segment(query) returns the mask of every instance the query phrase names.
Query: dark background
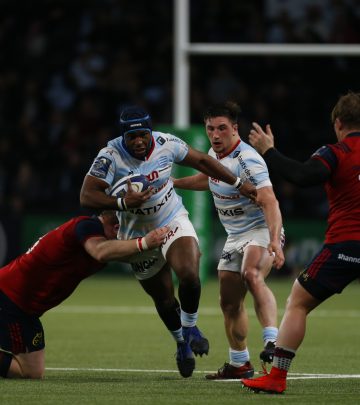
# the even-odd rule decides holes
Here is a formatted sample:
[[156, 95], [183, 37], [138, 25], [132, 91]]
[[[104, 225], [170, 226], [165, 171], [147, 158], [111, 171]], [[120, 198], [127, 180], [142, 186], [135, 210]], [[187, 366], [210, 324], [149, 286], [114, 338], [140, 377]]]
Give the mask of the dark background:
[[[125, 103], [139, 103], [150, 111], [155, 125], [173, 123], [173, 2], [169, 0], [85, 0], [64, 1], [52, 0], [32, 1], [0, 0], [0, 218], [8, 236], [9, 259], [18, 253], [22, 219], [29, 214], [64, 214], [70, 216], [79, 214], [79, 192], [83, 178], [98, 151], [109, 139], [118, 136], [117, 122], [120, 110]], [[241, 135], [246, 141], [251, 122], [271, 123], [279, 150], [299, 160], [305, 160], [322, 144], [336, 142], [330, 120], [331, 110], [338, 97], [350, 90], [359, 91], [360, 57], [304, 57], [262, 56], [219, 56], [191, 56], [191, 124], [201, 124], [203, 110], [211, 103], [231, 99], [238, 101], [242, 107], [243, 115], [240, 125]], [[360, 2], [356, 0], [307, 1], [253, 0], [191, 0], [191, 42], [258, 43], [360, 43]], [[301, 190], [272, 176], [284, 218], [326, 219], [327, 205], [321, 186]]]

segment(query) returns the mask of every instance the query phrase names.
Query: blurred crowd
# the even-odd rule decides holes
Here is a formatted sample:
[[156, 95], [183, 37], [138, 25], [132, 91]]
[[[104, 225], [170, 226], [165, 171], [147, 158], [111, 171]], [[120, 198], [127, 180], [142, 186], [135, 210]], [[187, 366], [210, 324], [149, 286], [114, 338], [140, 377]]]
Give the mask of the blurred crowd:
[[[24, 213], [76, 213], [79, 208], [79, 191], [84, 176], [97, 152], [110, 139], [118, 135], [118, 116], [123, 104], [139, 103], [149, 110], [156, 125], [173, 123], [173, 2], [169, 0], [78, 0], [74, 1], [44, 0], [25, 1], [0, 0], [0, 214], [20, 216]], [[245, 140], [252, 121], [272, 124], [278, 148], [296, 158], [305, 159], [321, 145], [335, 140], [329, 118], [331, 107], [339, 95], [351, 89], [358, 92], [359, 57], [289, 57], [191, 56], [191, 124], [201, 124], [203, 111], [208, 104], [229, 99], [237, 100], [242, 107], [241, 133]], [[191, 42], [285, 43], [360, 43], [360, 0], [246, 0], [242, 1], [190, 0], [191, 16]], [[284, 215], [325, 217], [327, 208], [322, 189], [315, 188], [300, 190], [286, 183], [273, 179]]]

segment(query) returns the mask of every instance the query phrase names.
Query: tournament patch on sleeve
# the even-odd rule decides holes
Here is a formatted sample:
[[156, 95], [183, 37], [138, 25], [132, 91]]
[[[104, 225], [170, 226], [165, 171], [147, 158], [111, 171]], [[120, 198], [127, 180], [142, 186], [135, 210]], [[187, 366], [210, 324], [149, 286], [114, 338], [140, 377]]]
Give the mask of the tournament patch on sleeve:
[[101, 179], [105, 179], [108, 173], [110, 166], [112, 162], [109, 158], [102, 156], [100, 156], [95, 159], [92, 165], [89, 173], [94, 176]]

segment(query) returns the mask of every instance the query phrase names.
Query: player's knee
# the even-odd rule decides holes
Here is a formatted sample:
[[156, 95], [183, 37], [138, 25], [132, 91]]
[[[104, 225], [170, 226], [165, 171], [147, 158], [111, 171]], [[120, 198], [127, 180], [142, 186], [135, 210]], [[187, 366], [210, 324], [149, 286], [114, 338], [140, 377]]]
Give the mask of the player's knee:
[[264, 285], [264, 280], [259, 271], [255, 268], [245, 268], [243, 271], [243, 276], [246, 283], [250, 291], [255, 288], [261, 285]]
[[241, 308], [241, 303], [237, 302], [234, 302], [230, 301], [227, 299], [220, 297], [220, 306], [224, 316], [232, 317], [237, 316]]
[[45, 370], [43, 367], [37, 367], [35, 368], [27, 369], [23, 370], [23, 375], [21, 376], [25, 379], [43, 379]]

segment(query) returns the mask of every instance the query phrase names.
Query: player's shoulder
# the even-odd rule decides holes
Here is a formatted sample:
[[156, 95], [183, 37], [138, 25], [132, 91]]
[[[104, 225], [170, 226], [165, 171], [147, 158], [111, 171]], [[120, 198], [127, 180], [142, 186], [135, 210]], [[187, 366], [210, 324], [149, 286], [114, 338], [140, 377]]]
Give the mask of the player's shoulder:
[[237, 148], [234, 152], [234, 157], [238, 157], [238, 158], [248, 162], [249, 163], [260, 163], [265, 166], [265, 162], [261, 155], [249, 144], [244, 141], [241, 141]]
[[83, 242], [91, 236], [104, 236], [104, 228], [101, 222], [97, 216], [94, 215], [90, 216], [81, 216], [74, 218], [74, 233], [76, 238], [79, 242]]
[[166, 145], [179, 144], [186, 145], [186, 142], [185, 142], [177, 136], [173, 134], [169, 133], [166, 133], [158, 131], [153, 131], [152, 133], [155, 143], [161, 146], [168, 144]]

